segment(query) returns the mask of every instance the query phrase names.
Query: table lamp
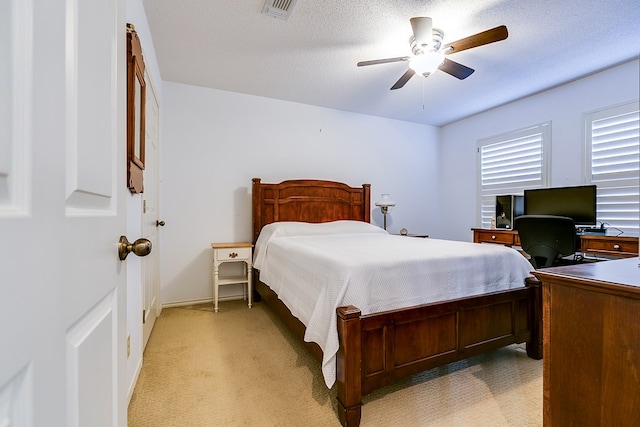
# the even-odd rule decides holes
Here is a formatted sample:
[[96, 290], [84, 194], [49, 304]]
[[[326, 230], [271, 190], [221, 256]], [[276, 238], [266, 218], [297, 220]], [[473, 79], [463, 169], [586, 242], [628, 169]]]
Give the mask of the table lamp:
[[384, 220], [384, 228], [386, 231], [386, 217], [388, 212], [391, 207], [395, 206], [395, 202], [394, 202], [389, 198], [389, 194], [382, 194], [381, 199], [376, 202], [375, 203], [376, 206], [380, 207]]

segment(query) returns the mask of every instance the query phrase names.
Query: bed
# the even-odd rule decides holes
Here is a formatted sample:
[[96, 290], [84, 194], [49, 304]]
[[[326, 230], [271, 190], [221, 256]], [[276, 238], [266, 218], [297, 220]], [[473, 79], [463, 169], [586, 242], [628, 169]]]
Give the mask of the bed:
[[[338, 416], [343, 426], [359, 426], [363, 396], [400, 378], [515, 343], [526, 342], [528, 356], [539, 360], [542, 356], [541, 315], [541, 292], [538, 282], [533, 278], [522, 279], [522, 283], [501, 290], [491, 289], [468, 296], [455, 294], [451, 297], [401, 305], [370, 304], [368, 300], [355, 296], [345, 300], [360, 304], [340, 304], [345, 293], [340, 294], [332, 312], [321, 315], [336, 320], [331, 324], [336, 342], [335, 349], [323, 339], [317, 339], [314, 322], [304, 310], [293, 304], [285, 289], [277, 285], [278, 270], [263, 265], [265, 235], [292, 229], [312, 230], [348, 226], [352, 231], [353, 222], [370, 223], [370, 184], [354, 187], [338, 182], [318, 180], [291, 180], [273, 184], [262, 183], [260, 178], [253, 178], [252, 190], [253, 239], [256, 244], [256, 268], [263, 267], [268, 279], [264, 281], [259, 268], [254, 275], [257, 298], [268, 304], [321, 363], [327, 386], [336, 383]], [[326, 266], [345, 258], [341, 251], [325, 256], [326, 251], [313, 252], [304, 259], [308, 237], [304, 235], [289, 239], [272, 239], [270, 250], [275, 261], [279, 252], [295, 254], [294, 263], [311, 284], [311, 264], [315, 254]], [[391, 236], [384, 231], [369, 233], [370, 225], [358, 226], [371, 242], [386, 238], [385, 245], [398, 249], [405, 245], [412, 247], [411, 251], [422, 251], [438, 242], [409, 237]], [[465, 244], [464, 251], [497, 252], [502, 250], [515, 251], [495, 245], [480, 244], [443, 242], [453, 251]], [[334, 280], [328, 272], [335, 267], [325, 267], [325, 277]], [[320, 238], [322, 245], [334, 236]], [[343, 240], [344, 251], [352, 251]], [[364, 257], [374, 260], [374, 253]], [[302, 223], [319, 224], [308, 227]], [[391, 259], [393, 250], [385, 255]], [[365, 274], [368, 266], [360, 269]], [[474, 279], [467, 279], [472, 286]], [[309, 339], [309, 332], [316, 338]]]

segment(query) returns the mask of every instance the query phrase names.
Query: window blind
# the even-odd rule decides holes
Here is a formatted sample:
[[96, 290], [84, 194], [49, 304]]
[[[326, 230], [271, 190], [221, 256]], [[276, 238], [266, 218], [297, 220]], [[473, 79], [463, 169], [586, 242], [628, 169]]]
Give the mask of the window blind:
[[531, 127], [484, 139], [478, 141], [478, 159], [480, 175], [480, 226], [487, 228], [491, 226], [491, 221], [495, 214], [495, 197], [499, 195], [522, 194], [525, 188], [538, 188], [546, 185], [547, 167], [546, 155], [550, 141], [550, 122]]
[[597, 204], [597, 219], [610, 228], [614, 228], [625, 234], [638, 235], [640, 223], [640, 191], [639, 187], [640, 173], [640, 123], [638, 101], [585, 114], [587, 158], [586, 165], [587, 181], [598, 186]]

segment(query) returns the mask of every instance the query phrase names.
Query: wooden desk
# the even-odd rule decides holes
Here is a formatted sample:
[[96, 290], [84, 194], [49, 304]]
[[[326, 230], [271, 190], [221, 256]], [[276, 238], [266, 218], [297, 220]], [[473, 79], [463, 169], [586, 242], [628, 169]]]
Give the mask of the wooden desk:
[[537, 270], [534, 274], [543, 284], [543, 426], [640, 426], [640, 270], [637, 257], [596, 263], [590, 263]]
[[[638, 237], [601, 235], [596, 234], [592, 235], [583, 234], [578, 236], [578, 247], [576, 252], [581, 252], [587, 256], [625, 258], [638, 256]], [[506, 229], [494, 229], [472, 228], [473, 234], [473, 241], [477, 243], [496, 243], [508, 246], [520, 246], [520, 241], [517, 231]]]

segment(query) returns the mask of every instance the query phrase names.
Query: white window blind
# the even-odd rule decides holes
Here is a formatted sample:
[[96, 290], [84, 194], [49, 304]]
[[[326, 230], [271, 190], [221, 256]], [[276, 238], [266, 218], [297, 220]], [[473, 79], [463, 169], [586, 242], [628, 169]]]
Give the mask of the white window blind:
[[597, 185], [597, 219], [609, 228], [614, 228], [625, 234], [638, 236], [640, 221], [640, 192], [639, 188], [640, 130], [639, 105], [637, 101], [585, 114], [586, 140], [586, 174], [588, 182]]
[[491, 221], [495, 214], [495, 197], [499, 195], [522, 194], [524, 189], [542, 187], [546, 185], [547, 177], [547, 155], [550, 142], [550, 122], [484, 139], [478, 141], [478, 168], [480, 172], [480, 216], [480, 227], [490, 228]]

